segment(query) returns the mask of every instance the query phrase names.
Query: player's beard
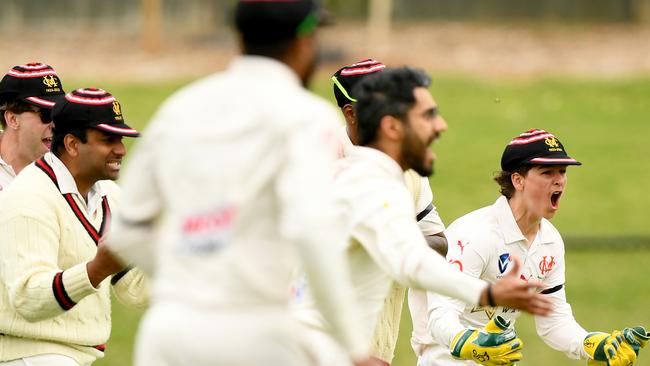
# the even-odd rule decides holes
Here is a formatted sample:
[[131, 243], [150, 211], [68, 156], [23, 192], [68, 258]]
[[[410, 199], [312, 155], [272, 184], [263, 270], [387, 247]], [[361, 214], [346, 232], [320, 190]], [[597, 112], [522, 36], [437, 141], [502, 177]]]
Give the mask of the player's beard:
[[424, 142], [406, 122], [405, 137], [402, 146], [402, 157], [408, 168], [412, 169], [423, 177], [431, 176], [434, 172], [433, 159], [430, 164], [427, 161], [427, 155], [430, 143]]

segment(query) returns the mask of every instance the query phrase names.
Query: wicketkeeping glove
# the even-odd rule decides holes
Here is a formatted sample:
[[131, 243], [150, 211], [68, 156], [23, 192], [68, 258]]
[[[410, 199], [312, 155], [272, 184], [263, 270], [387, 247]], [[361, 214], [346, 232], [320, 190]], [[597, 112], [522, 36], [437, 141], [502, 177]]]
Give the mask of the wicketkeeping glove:
[[521, 350], [523, 346], [523, 342], [518, 338], [514, 329], [510, 327], [511, 322], [506, 320], [500, 316], [497, 316], [489, 322], [483, 330], [467, 329], [458, 333], [451, 342], [450, 349], [451, 354], [454, 358], [464, 360], [471, 360], [479, 364], [488, 366], [507, 365], [512, 365], [521, 360], [522, 356]]
[[650, 338], [650, 334], [641, 326], [626, 328], [622, 331], [615, 330], [611, 334], [599, 332], [589, 333], [582, 343], [585, 350], [592, 358], [588, 361], [588, 365], [627, 366], [633, 365], [636, 360], [640, 349], [646, 346]]

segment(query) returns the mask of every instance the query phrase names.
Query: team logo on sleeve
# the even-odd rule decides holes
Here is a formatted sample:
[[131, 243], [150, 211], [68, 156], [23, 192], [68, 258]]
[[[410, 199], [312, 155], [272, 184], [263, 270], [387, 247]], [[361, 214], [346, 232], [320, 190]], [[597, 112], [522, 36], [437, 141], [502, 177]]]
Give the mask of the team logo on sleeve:
[[[553, 256], [543, 256], [543, 258], [539, 263], [539, 268], [541, 275], [545, 275], [552, 270], [552, 269], [556, 263]], [[546, 258], [550, 257], [550, 260]]]
[[510, 254], [508, 253], [504, 253], [499, 256], [498, 263], [498, 268], [500, 273], [502, 274], [505, 272], [510, 261]]

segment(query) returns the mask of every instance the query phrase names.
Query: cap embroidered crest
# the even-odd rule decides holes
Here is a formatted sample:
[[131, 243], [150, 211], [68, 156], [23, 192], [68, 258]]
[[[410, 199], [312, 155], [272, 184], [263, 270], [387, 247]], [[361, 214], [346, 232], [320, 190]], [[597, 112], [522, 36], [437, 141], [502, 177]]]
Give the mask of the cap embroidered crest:
[[0, 82], [0, 102], [16, 100], [21, 100], [39, 107], [51, 109], [55, 104], [65, 94], [60, 80], [52, 67], [42, 63], [30, 63], [28, 64], [15, 66], [4, 76]]
[[138, 137], [140, 133], [126, 124], [124, 120], [120, 103], [109, 93], [104, 90], [97, 88], [82, 88], [66, 94], [64, 101], [56, 105], [52, 113], [55, 129], [59, 131], [64, 131], [76, 127], [86, 127], [117, 135], [133, 137]]
[[502, 170], [507, 171], [512, 171], [525, 164], [540, 165], [582, 165], [578, 161], [568, 156], [561, 142], [552, 134], [546, 131], [539, 129], [531, 129], [521, 134], [510, 142], [503, 152], [501, 163]]

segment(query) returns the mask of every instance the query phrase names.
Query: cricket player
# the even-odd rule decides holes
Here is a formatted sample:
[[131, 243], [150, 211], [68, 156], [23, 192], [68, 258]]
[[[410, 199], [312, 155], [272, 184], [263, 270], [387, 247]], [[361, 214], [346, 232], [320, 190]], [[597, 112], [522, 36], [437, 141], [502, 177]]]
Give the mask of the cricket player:
[[[459, 273], [440, 256], [429, 248], [416, 221], [413, 200], [405, 185], [403, 172], [411, 168], [423, 177], [432, 174], [434, 156], [428, 147], [435, 138], [435, 123], [437, 107], [427, 88], [431, 80], [423, 73], [410, 68], [385, 69], [361, 80], [354, 92], [357, 101], [355, 106], [359, 146], [349, 147], [345, 157], [338, 162], [334, 190], [337, 206], [344, 213], [350, 240], [343, 246], [331, 248], [346, 253], [349, 259], [355, 295], [362, 308], [363, 341], [370, 344], [381, 311], [393, 281], [398, 281], [401, 286], [430, 290], [454, 297], [475, 305], [501, 304], [539, 314], [549, 313], [549, 300], [542, 295], [529, 292], [538, 282], [525, 283], [511, 275], [492, 285]], [[335, 346], [328, 338], [329, 326], [310, 303], [306, 294], [297, 315], [310, 329], [310, 338], [319, 354], [319, 365], [346, 365], [345, 360], [340, 358]], [[516, 342], [514, 337], [507, 340]]]
[[333, 249], [344, 243], [344, 227], [334, 205], [332, 194], [333, 165], [336, 158], [334, 140], [338, 119], [335, 108], [305, 89], [315, 68], [317, 28], [324, 20], [322, 11], [313, 0], [238, 1], [234, 18], [244, 55], [235, 58], [227, 70], [196, 82], [172, 96], [159, 110], [131, 159], [123, 181], [126, 208], [121, 213], [109, 240], [112, 251], [150, 269], [154, 276], [152, 304], [141, 324], [136, 347], [136, 365], [239, 365], [300, 366], [312, 364], [312, 356], [298, 323], [289, 311], [289, 288], [293, 269], [301, 262], [309, 277], [320, 308], [339, 343], [346, 361], [366, 365], [368, 348], [361, 335], [362, 324], [353, 300], [344, 256]]
[[52, 138], [52, 120], [50, 114], [56, 100], [62, 98], [65, 93], [59, 77], [51, 66], [40, 63], [31, 63], [15, 66], [0, 80], [0, 127], [2, 131], [0, 135], [0, 191], [4, 190], [21, 170], [50, 150]]
[[[644, 347], [650, 336], [643, 327], [628, 328], [610, 333], [586, 332], [574, 319], [570, 305], [566, 302], [564, 243], [559, 233], [549, 220], [557, 213], [567, 183], [566, 166], [582, 164], [568, 155], [563, 145], [557, 137], [545, 130], [533, 129], [516, 136], [506, 147], [501, 158], [501, 173], [495, 178], [502, 194], [493, 205], [476, 210], [454, 221], [445, 232], [451, 243], [447, 257], [461, 272], [492, 283], [514, 273], [523, 282], [537, 280], [543, 283], [539, 292], [553, 302], [553, 311], [546, 316], [535, 316], [537, 333], [551, 348], [564, 352], [570, 359], [588, 359], [590, 364], [617, 366], [634, 364], [640, 348]], [[418, 362], [418, 366], [485, 365], [510, 365], [519, 360], [508, 349], [499, 347], [474, 354], [464, 351], [463, 344], [471, 341], [473, 329], [480, 329], [498, 316], [514, 322], [521, 312], [509, 307], [482, 306], [429, 293], [429, 328], [435, 342], [428, 346]], [[512, 263], [516, 257], [524, 264], [517, 269]]]
[[121, 139], [125, 136], [136, 137], [140, 133], [126, 125], [119, 102], [110, 94], [101, 89], [85, 88], [68, 93], [62, 101], [57, 101], [52, 113], [54, 124], [51, 152], [24, 168], [11, 185], [0, 196], [0, 317], [0, 366], [46, 365], [51, 366], [85, 366], [102, 357], [111, 329], [111, 311], [110, 288], [124, 304], [143, 307], [146, 303], [143, 273], [136, 269], [124, 268], [104, 247], [102, 238], [109, 229], [111, 217], [117, 208], [119, 191], [114, 181], [118, 178], [122, 159], [126, 151]]
[[[366, 59], [339, 69], [332, 77], [334, 95], [337, 103], [346, 121], [345, 132], [341, 137], [341, 155], [345, 155], [345, 150], [354, 145], [358, 145], [357, 119], [354, 109], [354, 104], [356, 100], [352, 94], [353, 89], [361, 79], [369, 75], [373, 75], [384, 70], [386, 66], [380, 62], [372, 59]], [[446, 257], [447, 249], [447, 243], [443, 232], [445, 227], [433, 203], [433, 196], [429, 182], [428, 177], [423, 177], [413, 170], [407, 170], [404, 174], [406, 185], [413, 199], [416, 210], [415, 215], [418, 225], [430, 247]], [[394, 281], [384, 302], [384, 306], [379, 316], [373, 337], [371, 352], [373, 356], [389, 366], [392, 361], [399, 331], [402, 309], [406, 289]], [[426, 330], [426, 292], [409, 288], [409, 306], [413, 318], [421, 321], [414, 322], [413, 341], [429, 336]], [[439, 112], [433, 121], [434, 127], [434, 140], [438, 139], [442, 133], [447, 130], [447, 123]], [[426, 344], [430, 343], [427, 338], [423, 338]]]

